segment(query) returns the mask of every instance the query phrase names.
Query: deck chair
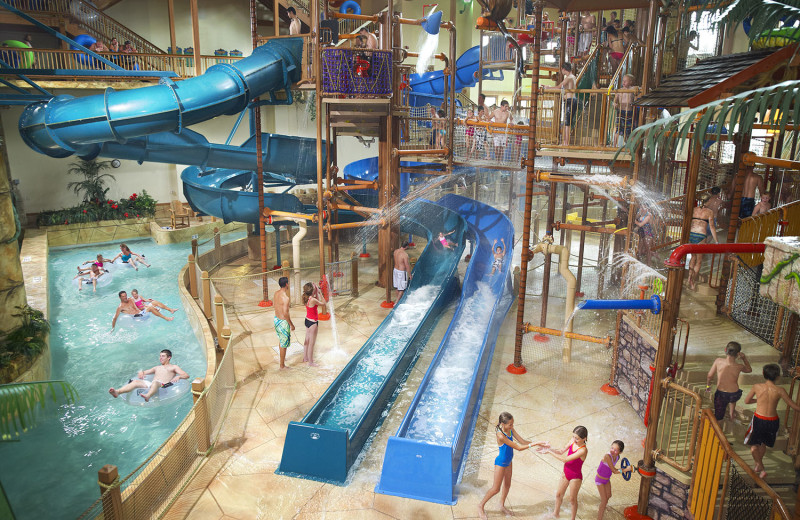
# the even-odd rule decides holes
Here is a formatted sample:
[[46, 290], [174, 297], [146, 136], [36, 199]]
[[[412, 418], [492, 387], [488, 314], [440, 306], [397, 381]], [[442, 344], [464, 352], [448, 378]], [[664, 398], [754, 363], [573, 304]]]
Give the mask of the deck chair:
[[170, 211], [171, 225], [173, 229], [176, 229], [189, 226], [189, 219], [194, 216], [194, 214], [191, 209], [187, 207], [179, 200], [172, 200], [170, 204]]

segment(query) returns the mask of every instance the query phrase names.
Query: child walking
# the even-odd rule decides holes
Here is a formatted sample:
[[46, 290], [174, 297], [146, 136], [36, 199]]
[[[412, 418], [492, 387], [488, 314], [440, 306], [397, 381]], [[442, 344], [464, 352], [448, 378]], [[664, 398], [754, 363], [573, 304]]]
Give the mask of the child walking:
[[504, 506], [509, 491], [513, 469], [512, 462], [514, 449], [522, 451], [533, 446], [541, 446], [545, 444], [540, 442], [535, 443], [524, 439], [513, 429], [514, 421], [513, 416], [507, 412], [502, 412], [499, 417], [495, 432], [497, 443], [499, 447], [499, 454], [495, 460], [493, 485], [488, 491], [478, 506], [480, 518], [487, 519], [484, 507], [487, 501], [502, 490], [501, 497], [501, 511], [506, 515], [514, 515], [511, 511]]
[[578, 426], [573, 429], [572, 438], [565, 448], [558, 450], [549, 449], [546, 451], [564, 463], [564, 470], [559, 483], [556, 496], [554, 512], [554, 518], [558, 518], [564, 495], [569, 487], [569, 499], [572, 513], [571, 518], [575, 520], [578, 507], [577, 497], [583, 478], [581, 470], [588, 452], [586, 445], [589, 431], [583, 426]]
[[[620, 474], [620, 471], [616, 469], [616, 465], [620, 458], [620, 454], [624, 451], [624, 443], [620, 440], [615, 440], [612, 444], [609, 453], [604, 456], [598, 468], [595, 478], [595, 484], [597, 485], [600, 497], [600, 503], [598, 509], [598, 520], [602, 520], [609, 500], [612, 495], [610, 480], [611, 474]], [[626, 471], [630, 471], [629, 467]]]

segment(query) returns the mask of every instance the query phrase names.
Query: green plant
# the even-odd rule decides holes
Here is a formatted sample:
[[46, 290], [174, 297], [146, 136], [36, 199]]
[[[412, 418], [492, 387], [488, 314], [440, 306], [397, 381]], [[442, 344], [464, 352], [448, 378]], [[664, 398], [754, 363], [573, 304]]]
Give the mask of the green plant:
[[92, 202], [86, 202], [78, 206], [57, 210], [41, 212], [37, 219], [37, 225], [43, 226], [95, 222], [101, 220], [118, 220], [136, 218], [151, 218], [155, 216], [156, 202], [145, 190], [141, 190], [140, 194], [134, 193], [130, 197], [119, 200], [104, 200], [99, 204]]
[[85, 179], [81, 181], [68, 182], [67, 188], [70, 189], [77, 195], [83, 194], [83, 203], [91, 203], [100, 204], [105, 200], [106, 194], [110, 188], [105, 187], [106, 180], [109, 179], [115, 180], [114, 175], [101, 173], [105, 169], [111, 168], [111, 161], [105, 161], [98, 162], [94, 160], [89, 161], [81, 159], [76, 163], [71, 163], [67, 174], [82, 175]]
[[19, 307], [20, 313], [13, 316], [22, 318], [22, 324], [19, 328], [7, 335], [0, 347], [0, 366], [5, 366], [15, 356], [22, 355], [32, 358], [39, 354], [46, 346], [46, 336], [50, 329], [50, 325], [44, 317], [43, 312], [26, 305]]

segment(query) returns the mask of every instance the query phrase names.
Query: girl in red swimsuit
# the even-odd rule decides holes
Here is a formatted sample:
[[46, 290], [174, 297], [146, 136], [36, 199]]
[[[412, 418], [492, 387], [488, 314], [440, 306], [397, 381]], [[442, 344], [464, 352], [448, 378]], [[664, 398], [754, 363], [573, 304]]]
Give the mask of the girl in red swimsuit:
[[578, 508], [577, 495], [583, 480], [581, 469], [588, 452], [586, 445], [589, 431], [583, 426], [574, 427], [572, 438], [565, 448], [558, 450], [549, 449], [549, 453], [564, 463], [564, 473], [561, 478], [557, 490], [554, 513], [554, 517], [558, 517], [564, 496], [568, 487], [570, 495], [569, 499], [571, 507], [571, 519], [575, 520]]
[[311, 283], [305, 283], [303, 290], [303, 300], [307, 313], [305, 321], [306, 331], [304, 346], [304, 357], [303, 362], [308, 362], [309, 366], [318, 366], [313, 360], [313, 352], [318, 331], [318, 312], [317, 305], [326, 306], [326, 302], [316, 285]]

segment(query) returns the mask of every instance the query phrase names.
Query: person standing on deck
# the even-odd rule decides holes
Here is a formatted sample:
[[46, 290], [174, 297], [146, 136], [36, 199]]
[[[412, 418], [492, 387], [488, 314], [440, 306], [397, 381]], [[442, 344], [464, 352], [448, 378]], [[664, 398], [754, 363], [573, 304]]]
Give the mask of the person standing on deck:
[[294, 7], [289, 7], [287, 10], [288, 17], [290, 18], [289, 31], [289, 35], [295, 35], [300, 34], [301, 26], [301, 22], [298, 18]]
[[275, 329], [279, 342], [280, 359], [279, 364], [280, 369], [290, 368], [285, 364], [286, 351], [290, 344], [290, 330], [294, 331], [295, 327], [291, 320], [289, 313], [289, 289], [287, 277], [281, 277], [278, 282], [279, 284], [279, 289], [273, 297], [275, 313], [273, 320]]
[[404, 241], [400, 248], [396, 249], [393, 254], [394, 263], [393, 276], [393, 284], [396, 290], [397, 290], [396, 301], [399, 301], [407, 287], [411, 279], [411, 271], [409, 258], [406, 250], [409, 246], [409, 241]]

